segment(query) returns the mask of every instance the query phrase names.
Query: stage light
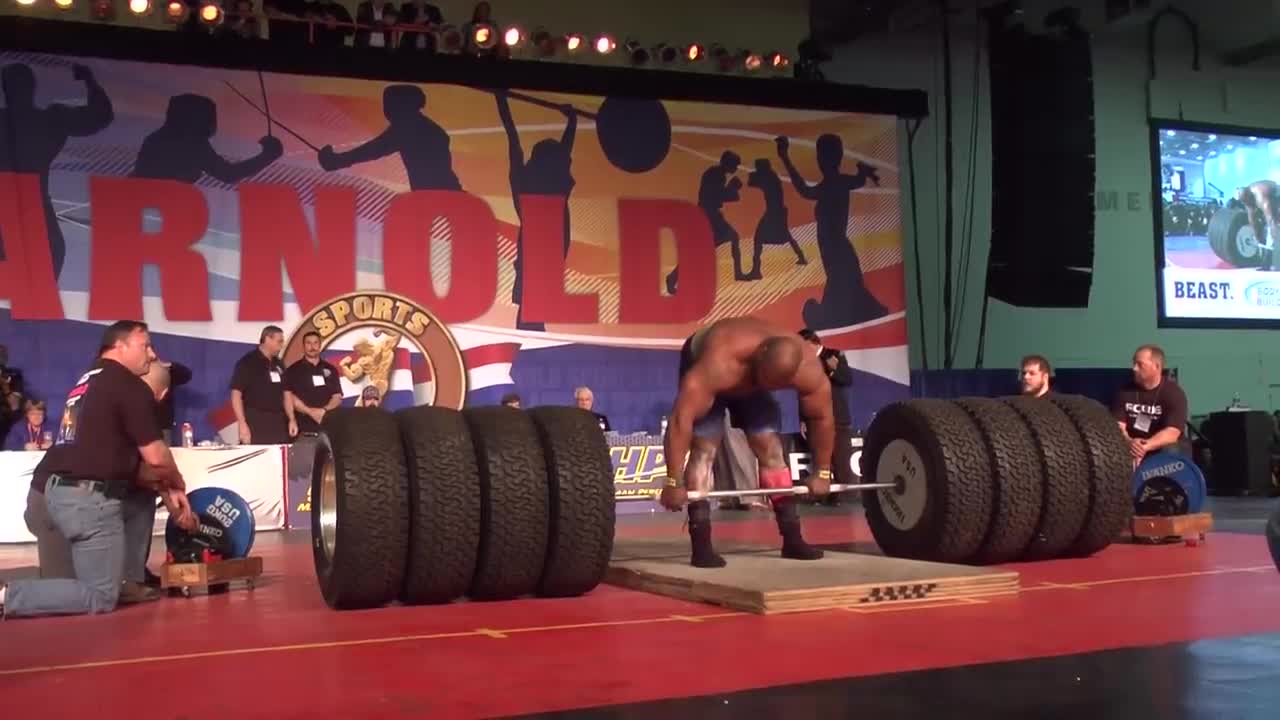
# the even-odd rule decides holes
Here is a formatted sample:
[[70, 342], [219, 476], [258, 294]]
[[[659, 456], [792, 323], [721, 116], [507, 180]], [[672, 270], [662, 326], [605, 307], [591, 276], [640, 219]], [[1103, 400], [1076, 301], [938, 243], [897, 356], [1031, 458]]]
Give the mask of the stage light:
[[16, 0], [18, 5], [22, 6], [29, 7], [35, 4], [36, 0]]
[[763, 65], [763, 59], [760, 55], [747, 51], [743, 51], [743, 64], [745, 69], [749, 72], [754, 72], [759, 70]]
[[584, 44], [584, 37], [578, 34], [572, 33], [565, 36], [565, 45], [568, 52], [575, 52], [582, 48]]
[[131, 12], [138, 16], [143, 16], [149, 14], [152, 9], [152, 5], [151, 0], [129, 0], [128, 6]]
[[544, 57], [549, 57], [554, 55], [556, 51], [556, 44], [548, 31], [544, 28], [536, 28], [531, 37], [531, 42], [538, 55]]
[[695, 62], [702, 59], [706, 56], [706, 49], [700, 45], [695, 43], [687, 46], [684, 52], [684, 57], [687, 62]]
[[464, 43], [462, 31], [456, 25], [444, 25], [438, 32], [438, 46], [442, 52], [456, 54], [462, 50]]
[[187, 5], [179, 0], [169, 0], [165, 7], [165, 15], [167, 21], [174, 24], [178, 24], [182, 22], [186, 19], [188, 12]]
[[199, 10], [199, 17], [204, 23], [212, 25], [221, 23], [224, 18], [224, 14], [220, 5], [206, 0]]
[[709, 53], [710, 58], [717, 62], [718, 69], [722, 72], [727, 72], [733, 69], [736, 61], [733, 55], [721, 45], [713, 45]]
[[57, 9], [62, 10], [71, 10], [74, 6], [74, 0], [54, 0], [54, 4]]
[[503, 42], [509, 47], [517, 47], [524, 43], [525, 37], [523, 32], [517, 27], [511, 26], [504, 31], [503, 38]]
[[787, 68], [790, 64], [790, 59], [785, 55], [779, 52], [773, 51], [765, 58], [771, 68], [775, 70], [781, 70]]
[[642, 46], [638, 41], [630, 40], [626, 43], [625, 48], [629, 55], [630, 64], [637, 66], [641, 66], [647, 64], [650, 58], [649, 51]]
[[654, 52], [661, 64], [671, 64], [678, 58], [679, 52], [675, 47], [667, 45], [664, 43], [656, 46]]
[[477, 47], [481, 49], [490, 49], [496, 44], [497, 38], [496, 34], [492, 26], [485, 24], [479, 24], [473, 27], [471, 35], [471, 42]]
[[594, 49], [600, 54], [610, 54], [616, 47], [616, 42], [610, 35], [599, 35], [594, 42]]

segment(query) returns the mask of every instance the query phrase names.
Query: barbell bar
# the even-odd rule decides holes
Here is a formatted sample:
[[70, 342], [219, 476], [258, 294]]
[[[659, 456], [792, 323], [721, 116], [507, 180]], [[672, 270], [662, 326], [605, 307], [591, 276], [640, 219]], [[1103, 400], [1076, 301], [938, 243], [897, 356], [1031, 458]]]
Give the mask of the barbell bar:
[[[771, 488], [743, 490], [703, 491], [692, 491], [687, 494], [688, 501], [707, 499], [758, 496], [783, 495], [806, 495], [811, 494], [809, 487], [802, 485], [785, 488]], [[838, 493], [865, 490], [894, 489], [898, 487], [900, 483], [884, 483], [831, 484], [829, 493]]]

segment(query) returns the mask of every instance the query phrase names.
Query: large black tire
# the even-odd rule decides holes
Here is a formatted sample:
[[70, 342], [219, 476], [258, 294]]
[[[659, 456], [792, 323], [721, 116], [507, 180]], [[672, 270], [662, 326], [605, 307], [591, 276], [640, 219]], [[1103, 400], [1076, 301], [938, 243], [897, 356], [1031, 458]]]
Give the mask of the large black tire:
[[468, 595], [476, 600], [504, 600], [534, 593], [541, 577], [547, 552], [549, 520], [549, 496], [545, 457], [534, 424], [525, 412], [506, 406], [468, 408], [462, 412], [470, 429], [479, 472], [481, 494], [480, 541], [475, 572]]
[[407, 569], [400, 600], [407, 604], [446, 603], [466, 595], [474, 576], [480, 541], [481, 490], [476, 458], [468, 425], [459, 411], [444, 407], [418, 406], [397, 412], [410, 480], [410, 504], [411, 520]]
[[958, 398], [954, 402], [972, 418], [978, 426], [985, 441], [994, 481], [993, 514], [986, 536], [972, 561], [982, 564], [994, 564], [1008, 562], [1019, 558], [1033, 538], [1041, 513], [1044, 482], [1043, 467], [1030, 432], [1016, 412], [995, 398]]
[[1218, 257], [1237, 268], [1249, 268], [1260, 267], [1265, 259], [1265, 251], [1258, 245], [1263, 239], [1255, 238], [1249, 223], [1249, 215], [1247, 210], [1227, 207], [1216, 211], [1209, 221], [1207, 235], [1211, 248]]
[[378, 607], [394, 600], [399, 594], [405, 574], [409, 528], [409, 482], [398, 424], [391, 414], [379, 408], [338, 408], [325, 414], [313, 464], [311, 521], [313, 555], [320, 589], [327, 604], [334, 609], [358, 609]]
[[900, 489], [869, 492], [864, 495], [865, 511], [871, 531], [885, 555], [943, 562], [966, 562], [972, 559], [986, 536], [993, 510], [993, 487], [986, 449], [980, 430], [963, 410], [947, 400], [918, 399], [886, 405], [876, 416], [866, 436], [862, 460], [865, 482], [903, 482]]
[[1083, 527], [1066, 554], [1078, 557], [1089, 556], [1107, 547], [1121, 534], [1133, 513], [1133, 501], [1131, 483], [1133, 468], [1127, 441], [1116, 421], [1104, 406], [1094, 400], [1083, 396], [1050, 394], [1051, 400], [1068, 416], [1082, 438], [1088, 460], [1089, 503]]
[[546, 406], [530, 409], [529, 414], [537, 429], [546, 459], [549, 484], [549, 537], [546, 559], [537, 592], [544, 597], [569, 597], [583, 594], [595, 588], [603, 580], [612, 553], [616, 516], [616, 505], [612, 464], [609, 447], [593, 413], [573, 407]]
[[1083, 442], [1070, 420], [1056, 405], [1041, 398], [1015, 396], [1003, 399], [1020, 417], [1029, 429], [1044, 475], [1042, 510], [1033, 536], [1021, 558], [1027, 561], [1045, 560], [1060, 557], [1069, 550], [1083, 527], [1089, 504], [1089, 462]]

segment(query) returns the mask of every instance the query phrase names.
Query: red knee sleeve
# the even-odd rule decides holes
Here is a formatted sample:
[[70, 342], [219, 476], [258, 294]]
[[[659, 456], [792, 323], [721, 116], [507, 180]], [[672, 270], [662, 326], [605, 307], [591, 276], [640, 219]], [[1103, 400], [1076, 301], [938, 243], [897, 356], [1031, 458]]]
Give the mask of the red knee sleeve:
[[793, 486], [790, 468], [785, 467], [776, 469], [766, 469], [761, 467], [758, 474], [760, 489], [788, 488]]

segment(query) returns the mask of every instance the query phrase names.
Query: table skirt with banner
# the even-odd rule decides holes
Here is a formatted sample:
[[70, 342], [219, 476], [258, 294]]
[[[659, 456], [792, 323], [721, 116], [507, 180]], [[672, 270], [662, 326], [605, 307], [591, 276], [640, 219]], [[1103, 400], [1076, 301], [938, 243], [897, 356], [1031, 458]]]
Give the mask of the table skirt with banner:
[[[213, 448], [172, 448], [189, 490], [210, 486], [229, 489], [242, 496], [254, 513], [257, 531], [291, 528], [309, 529], [311, 506], [310, 463], [316, 439], [303, 437], [290, 446], [236, 446]], [[666, 472], [666, 463], [661, 436], [645, 433], [623, 434], [611, 432], [607, 434], [614, 473], [615, 495], [620, 513], [655, 511]], [[0, 452], [0, 543], [35, 542], [23, 520], [28, 489], [33, 471], [44, 452]], [[810, 471], [810, 455], [803, 436], [783, 433], [782, 442], [794, 483], [804, 482]], [[859, 476], [861, 438], [854, 438], [851, 465], [854, 475]], [[162, 534], [169, 514], [160, 506], [156, 519], [156, 534]]]

